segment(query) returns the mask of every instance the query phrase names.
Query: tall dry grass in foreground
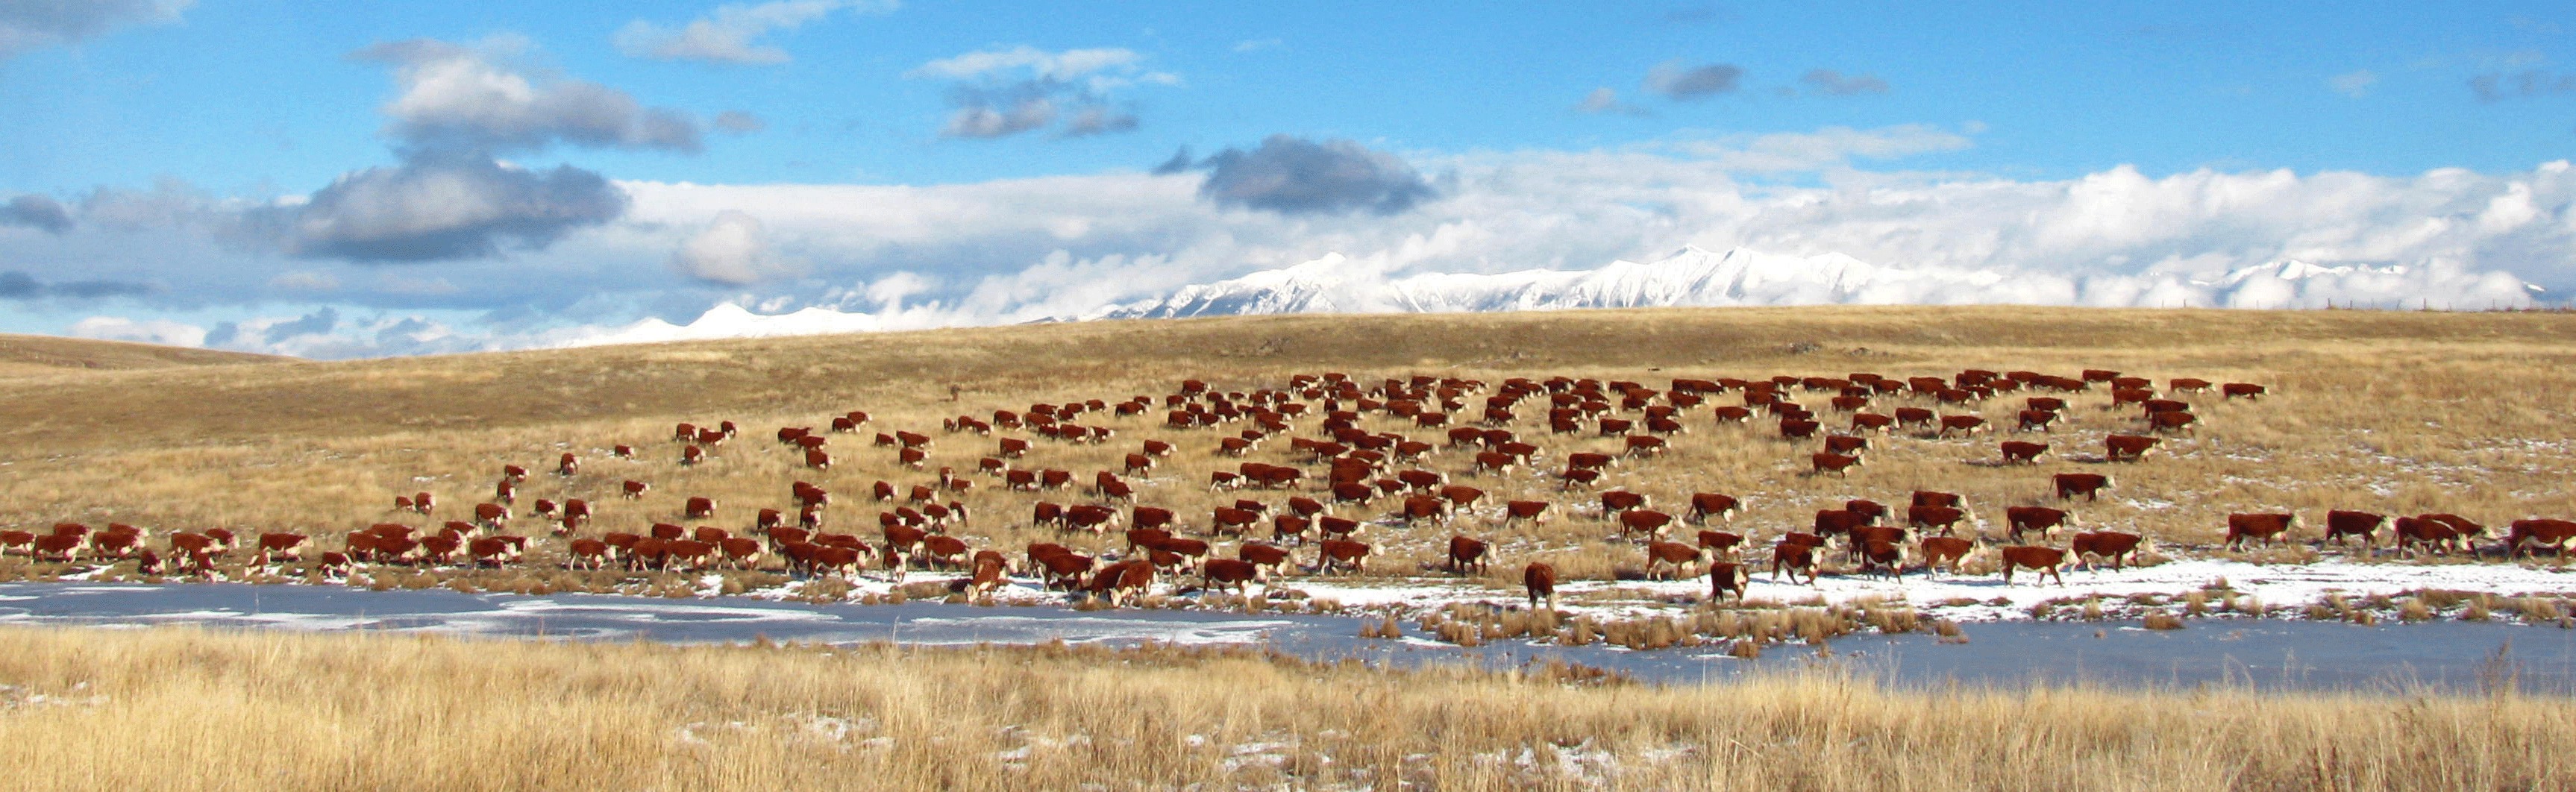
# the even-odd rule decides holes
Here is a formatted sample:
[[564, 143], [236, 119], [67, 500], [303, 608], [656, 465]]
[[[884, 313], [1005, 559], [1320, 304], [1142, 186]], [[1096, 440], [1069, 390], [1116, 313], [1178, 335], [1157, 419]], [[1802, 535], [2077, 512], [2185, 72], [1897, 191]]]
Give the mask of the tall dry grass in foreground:
[[1568, 684], [1461, 672], [1393, 673], [1221, 652], [1034, 649], [926, 650], [572, 644], [359, 635], [19, 628], [0, 630], [0, 770], [18, 790], [703, 790], [1199, 788], [1206, 789], [1610, 789], [2531, 790], [2576, 786], [2564, 750], [2576, 703], [2504, 695], [2484, 697], [2109, 693], [2077, 690], [1896, 692], [1853, 680], [1813, 677], [1695, 688]]

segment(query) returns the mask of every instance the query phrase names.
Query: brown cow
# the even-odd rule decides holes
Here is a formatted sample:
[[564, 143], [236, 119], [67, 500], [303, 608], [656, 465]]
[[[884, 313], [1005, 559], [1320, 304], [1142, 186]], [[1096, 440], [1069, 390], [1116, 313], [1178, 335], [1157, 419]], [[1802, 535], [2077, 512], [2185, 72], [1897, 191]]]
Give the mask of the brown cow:
[[1917, 490], [1911, 493], [1909, 502], [1910, 506], [1941, 506], [1959, 508], [1964, 508], [1964, 497], [1957, 493]]
[[[1262, 515], [1258, 512], [1247, 509], [1223, 506], [1212, 509], [1210, 533], [1219, 535], [1229, 533], [1240, 535], [1245, 533], [1260, 520]], [[1136, 511], [1143, 512], [1145, 508], [1139, 507]]]
[[1644, 546], [1646, 557], [1646, 574], [1649, 579], [1675, 579], [1696, 576], [1697, 572], [1693, 568], [1702, 560], [1703, 554], [1699, 548], [1675, 542], [1651, 541]]
[[2079, 533], [2072, 537], [2070, 549], [2075, 556], [2079, 567], [2091, 571], [2097, 558], [2109, 561], [2116, 571], [2123, 569], [2129, 558], [2142, 545], [2142, 537], [2136, 534], [2120, 532], [2104, 531]]
[[2249, 540], [2259, 541], [2267, 545], [2277, 542], [2281, 535], [2292, 529], [2297, 522], [2296, 515], [2288, 513], [2264, 513], [2260, 514], [2230, 513], [2227, 518], [2226, 546], [2231, 550], [2239, 549], [2243, 543]]
[[1651, 540], [1662, 536], [1665, 530], [1673, 521], [1671, 515], [1658, 511], [1646, 509], [1632, 509], [1618, 513], [1621, 532], [1623, 537], [1632, 532], [1643, 533]]
[[1976, 548], [1975, 539], [1955, 537], [1927, 537], [1919, 542], [1919, 551], [1924, 558], [1927, 573], [1936, 572], [1945, 567], [1953, 574], [1957, 574], [1959, 564]]
[[1749, 585], [1749, 575], [1745, 564], [1718, 562], [1710, 565], [1708, 574], [1711, 580], [1711, 602], [1721, 601], [1731, 592], [1740, 603]]
[[2258, 384], [2240, 383], [2227, 383], [2221, 386], [2223, 398], [2232, 399], [2241, 397], [2250, 400], [2254, 400], [2267, 394], [2265, 386]]
[[2016, 430], [2024, 432], [2034, 430], [2053, 431], [2053, 425], [2059, 418], [2059, 414], [2053, 411], [2034, 409], [2025, 409], [2018, 412]]
[[2037, 457], [2047, 452], [2050, 444], [2018, 441], [2006, 441], [2000, 444], [2004, 464], [2016, 464], [2020, 463], [2037, 464]]
[[684, 519], [712, 519], [715, 511], [715, 501], [711, 498], [698, 496], [686, 499], [684, 506]]
[[1811, 475], [1819, 475], [1830, 472], [1840, 477], [1847, 477], [1847, 471], [1851, 468], [1863, 465], [1863, 457], [1841, 455], [1828, 452], [1819, 452], [1811, 455]]
[[1955, 430], [1958, 434], [1966, 435], [1989, 430], [1983, 417], [1972, 415], [1949, 415], [1940, 417], [1937, 435], [1941, 437], [1949, 437]]
[[650, 489], [650, 485], [645, 482], [633, 480], [626, 480], [621, 483], [622, 495], [628, 499], [638, 499]]
[[2161, 438], [2131, 435], [2111, 435], [2105, 438], [2106, 460], [2115, 462], [2126, 461], [2140, 461], [2157, 446]]
[[2066, 551], [2054, 548], [2031, 546], [2010, 546], [1999, 549], [2004, 580], [2008, 585], [2016, 568], [2026, 568], [2034, 570], [2043, 578], [2055, 579], [2058, 584], [2064, 584], [2060, 570], [2065, 561]]
[[1875, 520], [1868, 514], [1848, 509], [1826, 509], [1817, 511], [1812, 524], [1812, 529], [1815, 535], [1828, 537], [1849, 534], [1856, 529], [1870, 524]]
[[2374, 534], [2388, 519], [2383, 515], [2358, 511], [2332, 510], [2327, 514], [2326, 537], [2328, 541], [2340, 545], [2346, 536], [2358, 536], [2363, 546], [2368, 547], [2375, 541]]
[[2544, 548], [2551, 550], [2553, 554], [2564, 556], [2569, 540], [2576, 537], [2576, 521], [2560, 519], [2522, 519], [2510, 523], [2507, 539], [2509, 558], [2518, 559], [2529, 553]]
[[1412, 495], [1404, 499], [1399, 515], [1408, 525], [1419, 519], [1427, 519], [1436, 523], [1445, 522], [1448, 515], [1448, 502], [1440, 498], [1423, 495]]
[[1795, 583], [1799, 574], [1804, 574], [1809, 585], [1815, 584], [1815, 546], [1803, 544], [1793, 544], [1785, 541], [1775, 545], [1772, 566], [1773, 575], [1777, 580], [1784, 570], [1788, 572], [1790, 582]]
[[1742, 508], [1740, 500], [1732, 496], [1714, 493], [1693, 493], [1691, 497], [1691, 507], [1686, 517], [1694, 523], [1705, 524], [1711, 516], [1732, 522], [1734, 515]]
[[2037, 506], [2014, 506], [2006, 508], [2009, 535], [2014, 542], [2022, 541], [2026, 532], [2037, 531], [2044, 537], [2053, 533], [2056, 528], [2072, 523], [2070, 514], [2063, 510]]
[[1531, 501], [1516, 500], [1506, 502], [1505, 524], [1525, 519], [1535, 523], [1544, 522], [1544, 515], [1550, 504], [1545, 501]]
[[2082, 495], [2089, 500], [2098, 500], [2098, 492], [2113, 488], [2114, 484], [2109, 476], [2101, 474], [2079, 473], [2060, 473], [2053, 477], [2056, 496], [2059, 500], [2069, 500], [2076, 495]]
[[1966, 511], [1960, 508], [1945, 506], [1909, 506], [1907, 512], [1907, 524], [1912, 527], [1921, 527], [1939, 531], [1943, 535], [1950, 535], [1958, 523], [1968, 517]]
[[1530, 608], [1537, 611], [1542, 600], [1546, 602], [1548, 609], [1554, 610], [1556, 606], [1555, 588], [1557, 581], [1555, 570], [1548, 563], [1534, 562], [1527, 565], [1524, 570], [1524, 585]]
[[1447, 567], [1448, 571], [1462, 574], [1472, 570], [1481, 574], [1486, 568], [1486, 556], [1489, 549], [1487, 543], [1461, 535], [1453, 535], [1448, 543]]
[[1854, 414], [1850, 427], [1853, 432], [1878, 432], [1883, 433], [1892, 428], [1896, 421], [1893, 417], [1887, 415], [1863, 412]]
[[1324, 540], [1320, 545], [1318, 574], [1328, 574], [1338, 567], [1345, 568], [1354, 573], [1362, 572], [1365, 557], [1372, 551], [1370, 545], [1361, 542], [1340, 540]]
[[1897, 541], [1869, 540], [1860, 544], [1855, 549], [1861, 561], [1860, 572], [1865, 575], [1874, 572], [1880, 573], [1892, 580], [1900, 577], [1906, 557], [1904, 545]]
[[2160, 411], [2147, 414], [2149, 430], [2158, 432], [2179, 431], [2188, 433], [2198, 419], [2194, 414], [2186, 411]]

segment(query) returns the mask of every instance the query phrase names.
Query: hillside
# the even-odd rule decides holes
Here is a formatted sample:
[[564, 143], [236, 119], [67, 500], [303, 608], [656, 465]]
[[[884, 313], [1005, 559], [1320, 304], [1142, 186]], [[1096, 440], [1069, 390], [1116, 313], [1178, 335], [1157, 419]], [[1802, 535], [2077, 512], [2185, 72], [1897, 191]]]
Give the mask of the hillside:
[[281, 362], [289, 359], [266, 355], [125, 342], [34, 335], [0, 334], [0, 378], [79, 371], [108, 371]]

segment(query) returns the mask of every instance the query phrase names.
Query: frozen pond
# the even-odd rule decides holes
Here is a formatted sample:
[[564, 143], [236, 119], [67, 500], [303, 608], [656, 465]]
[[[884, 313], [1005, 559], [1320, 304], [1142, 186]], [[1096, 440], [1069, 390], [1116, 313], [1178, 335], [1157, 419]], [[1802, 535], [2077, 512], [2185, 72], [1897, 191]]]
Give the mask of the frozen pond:
[[2038, 681], [2126, 687], [2184, 687], [2216, 683], [2271, 690], [2405, 690], [2420, 686], [2472, 692], [2508, 683], [2528, 692], [2576, 695], [2576, 631], [2547, 626], [2443, 622], [2375, 625], [2260, 619], [2192, 619], [2183, 631], [2147, 631], [2125, 622], [2002, 622], [1965, 625], [1968, 644], [1941, 644], [1927, 634], [1845, 636], [1829, 643], [1830, 659], [1805, 645], [1771, 645], [1760, 660], [1740, 660], [1703, 647], [1634, 651], [1609, 646], [1557, 647], [1510, 641], [1467, 649], [1416, 638], [1395, 641], [1358, 638], [1358, 617], [1130, 609], [1083, 612], [1050, 607], [981, 607], [935, 603], [810, 605], [747, 598], [669, 599], [582, 594], [526, 595], [227, 584], [0, 583], [0, 624], [123, 625], [187, 624], [226, 628], [449, 633], [461, 635], [713, 643], [771, 640], [826, 643], [891, 642], [923, 646], [992, 643], [1090, 642], [1263, 645], [1317, 661], [1354, 657], [1385, 663], [1464, 662], [1506, 668], [1553, 659], [1616, 671], [1654, 682], [1693, 683], [1825, 662], [1904, 685], [2020, 685]]

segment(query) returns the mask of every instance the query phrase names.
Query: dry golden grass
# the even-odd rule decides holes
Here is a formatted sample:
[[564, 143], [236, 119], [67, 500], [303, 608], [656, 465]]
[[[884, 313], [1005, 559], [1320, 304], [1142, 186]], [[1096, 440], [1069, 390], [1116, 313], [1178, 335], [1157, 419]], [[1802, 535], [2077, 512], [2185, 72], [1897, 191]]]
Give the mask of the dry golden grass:
[[[2075, 508], [2087, 526], [2140, 530], [2168, 547], [2215, 544], [2227, 512], [2355, 508], [2392, 513], [2455, 511], [2484, 522], [2576, 514], [2567, 431], [2576, 364], [2576, 314], [2541, 313], [2159, 311], [1993, 307], [1838, 307], [1400, 316], [1301, 316], [1072, 324], [867, 335], [739, 340], [347, 362], [61, 371], [0, 377], [0, 526], [119, 521], [168, 531], [222, 527], [331, 536], [379, 521], [425, 522], [387, 511], [393, 495], [432, 490], [446, 506], [433, 524], [486, 497], [502, 463], [538, 470], [520, 498], [588, 498], [601, 510], [593, 531], [631, 531], [678, 518], [681, 498], [711, 495], [724, 507], [713, 524], [741, 530], [756, 508], [787, 506], [789, 480], [811, 480], [835, 491], [834, 529], [873, 532], [875, 507], [861, 497], [869, 482], [927, 483], [932, 473], [899, 468], [865, 436], [902, 428], [933, 434], [932, 465], [971, 470], [994, 439], [938, 432], [939, 418], [1046, 402], [1168, 393], [1184, 377], [1239, 391], [1283, 384], [1291, 374], [1341, 370], [1365, 382], [1420, 373], [1485, 379], [1563, 375], [1664, 384], [1673, 377], [1953, 373], [1967, 367], [2072, 373], [2081, 368], [2266, 383], [2274, 395], [2256, 403], [2194, 396], [2207, 425], [2141, 465], [2091, 465], [2102, 435], [2136, 428], [2097, 392], [2077, 398], [2052, 456], [2036, 467], [1993, 467], [1995, 435], [1946, 440], [1891, 436], [1849, 479], [1804, 475], [1809, 444], [1778, 441], [1762, 426], [1714, 429], [1700, 417], [1667, 457], [1614, 467], [1609, 484], [1648, 493], [1673, 510], [1694, 490], [1735, 493], [1749, 505], [1733, 526], [1764, 538], [1804, 524], [1814, 509], [1856, 496], [1896, 502], [1917, 487], [1963, 492], [1994, 535], [2004, 506], [2046, 502], [2050, 472], [2108, 470], [2120, 483], [2102, 502]], [[1548, 559], [1568, 578], [1602, 578], [1639, 569], [1642, 559], [1589, 512], [1589, 492], [1562, 493], [1536, 470], [1475, 478], [1464, 452], [1440, 452], [1422, 464], [1501, 499], [1549, 498], [1562, 504], [1548, 524], [1503, 528], [1487, 513], [1437, 527], [1371, 530], [1371, 577], [1418, 574], [1453, 530], [1494, 542], [1493, 584], [1512, 588], [1520, 561]], [[1239, 496], [1277, 503], [1285, 493], [1208, 492], [1205, 475], [1239, 461], [1211, 456], [1215, 432], [1163, 430], [1158, 413], [1147, 419], [1080, 418], [1121, 432], [1101, 447], [1041, 442], [1021, 466], [1070, 469], [1084, 482], [1147, 438], [1173, 439], [1183, 451], [1140, 488], [1140, 503], [1172, 508], [1194, 527]], [[1008, 493], [980, 477], [965, 535], [981, 547], [1063, 537], [1025, 525], [1032, 502], [1085, 500], [1081, 492]], [[853, 408], [877, 416], [865, 434], [835, 436], [833, 470], [807, 471], [768, 437], [779, 426], [816, 426]], [[677, 466], [669, 426], [731, 419], [745, 432], [696, 469]], [[1527, 416], [1517, 430], [1555, 452], [1610, 449], [1616, 439], [1552, 440]], [[570, 481], [546, 474], [561, 451], [581, 454], [587, 467]], [[617, 482], [633, 477], [656, 488], [641, 502], [617, 499]], [[1369, 425], [1434, 440], [1439, 433], [1373, 417]], [[1289, 462], [1285, 440], [1273, 439], [1251, 460]], [[1976, 409], [2008, 424], [2019, 395]], [[620, 442], [642, 450], [635, 461], [607, 458]]]
[[2221, 690], [2156, 694], [2061, 689], [1901, 691], [1833, 675], [1788, 676], [1727, 685], [1669, 688], [1444, 670], [1388, 673], [1351, 664], [1311, 665], [1242, 651], [1074, 648], [899, 650], [876, 647], [684, 647], [336, 634], [0, 628], [0, 764], [14, 790], [60, 790], [554, 790], [1127, 789], [1447, 789], [2156, 790], [2524, 790], [2569, 788], [2576, 774], [2561, 758], [2576, 703], [2518, 696], [2258, 694]]

